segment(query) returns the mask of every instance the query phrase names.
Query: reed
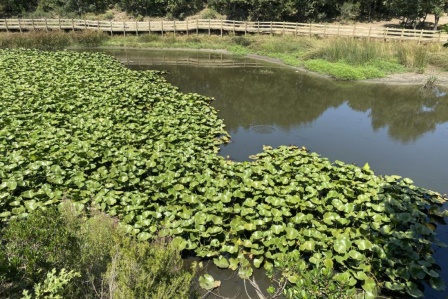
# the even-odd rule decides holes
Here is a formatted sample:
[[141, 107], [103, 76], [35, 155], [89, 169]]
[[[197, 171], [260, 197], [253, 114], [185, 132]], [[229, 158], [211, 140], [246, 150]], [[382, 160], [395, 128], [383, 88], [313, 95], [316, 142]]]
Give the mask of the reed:
[[33, 32], [19, 33], [0, 33], [0, 48], [30, 48], [44, 50], [61, 50], [70, 46], [93, 47], [97, 47], [103, 44], [109, 37], [106, 33], [94, 31], [71, 32], [67, 33], [63, 31], [52, 31], [48, 32], [44, 31], [31, 31]]
[[44, 50], [60, 50], [68, 47], [71, 43], [70, 35], [60, 31], [48, 33], [44, 31], [33, 31], [35, 32], [19, 33], [0, 33], [0, 48], [34, 48]]

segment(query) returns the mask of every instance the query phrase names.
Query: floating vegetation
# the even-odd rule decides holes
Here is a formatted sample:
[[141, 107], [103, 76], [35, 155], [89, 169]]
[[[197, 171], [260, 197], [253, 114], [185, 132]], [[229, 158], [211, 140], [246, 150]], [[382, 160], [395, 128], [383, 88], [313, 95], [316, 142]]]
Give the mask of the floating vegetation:
[[[443, 289], [444, 285], [433, 257], [433, 246], [443, 246], [436, 238], [435, 230], [448, 214], [440, 208], [446, 199], [437, 193], [414, 186], [412, 180], [396, 176], [376, 177], [367, 164], [363, 167], [330, 161], [304, 149], [295, 147], [266, 148], [251, 162], [230, 162], [216, 154], [220, 145], [229, 139], [223, 124], [210, 104], [210, 99], [196, 94], [183, 94], [154, 72], [136, 72], [127, 69], [115, 60], [105, 55], [67, 52], [42, 52], [34, 50], [0, 50], [0, 79], [3, 87], [0, 91], [0, 216], [3, 221], [25, 217], [33, 211], [70, 199], [79, 205], [95, 207], [120, 218], [122, 227], [142, 241], [169, 235], [182, 250], [200, 257], [209, 258], [219, 267], [237, 270], [242, 279], [251, 277], [254, 268], [274, 269], [288, 256], [300, 256], [308, 267], [323, 267], [336, 272], [335, 278], [363, 289], [366, 298], [373, 298], [380, 288], [421, 298], [424, 281], [436, 289]], [[292, 285], [300, 279], [300, 273], [283, 265], [282, 274]]]

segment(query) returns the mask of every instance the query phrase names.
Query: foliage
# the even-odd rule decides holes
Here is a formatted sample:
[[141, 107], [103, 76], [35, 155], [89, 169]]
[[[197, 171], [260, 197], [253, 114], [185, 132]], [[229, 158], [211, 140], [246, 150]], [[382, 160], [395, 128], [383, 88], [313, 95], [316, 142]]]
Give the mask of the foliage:
[[61, 299], [63, 298], [61, 293], [64, 289], [67, 284], [74, 278], [80, 276], [79, 273], [72, 271], [67, 272], [63, 268], [57, 275], [55, 268], [50, 272], [48, 272], [43, 284], [38, 283], [34, 287], [34, 296], [29, 294], [28, 290], [23, 291], [23, 299], [33, 299], [31, 298], [40, 299]]
[[447, 0], [431, 0], [417, 1], [395, 0], [384, 1], [370, 0], [361, 1], [331, 0], [294, 0], [272, 1], [246, 0], [195, 0], [191, 1], [179, 0], [107, 0], [103, 1], [93, 0], [34, 0], [30, 1], [20, 0], [0, 0], [0, 17], [22, 16], [47, 17], [55, 16], [74, 17], [84, 17], [88, 14], [103, 14], [110, 8], [117, 8], [139, 19], [146, 17], [184, 18], [198, 13], [205, 18], [222, 15], [226, 15], [229, 19], [244, 20], [277, 21], [297, 21], [304, 22], [340, 19], [375, 19], [395, 17], [401, 17], [405, 26], [416, 26], [422, 24], [428, 14], [435, 14], [434, 26], [436, 30], [440, 17], [448, 7]]
[[[272, 269], [285, 253], [300, 255], [309, 266], [332, 264], [340, 278], [364, 290], [366, 297], [371, 297], [379, 287], [416, 297], [421, 296], [422, 281], [428, 281], [436, 290], [443, 287], [432, 253], [432, 245], [439, 245], [435, 235], [435, 227], [447, 215], [440, 208], [446, 200], [436, 193], [414, 186], [411, 180], [398, 177], [377, 177], [369, 168], [330, 161], [304, 149], [292, 147], [268, 148], [254, 157], [254, 162], [233, 162], [217, 156], [218, 146], [229, 139], [215, 110], [209, 105], [210, 99], [194, 94], [183, 94], [167, 83], [154, 72], [134, 72], [126, 69], [116, 61], [101, 54], [27, 51], [0, 51], [0, 78], [6, 88], [0, 90], [0, 178], [0, 217], [5, 221], [25, 217], [40, 207], [57, 204], [64, 199], [71, 199], [81, 205], [92, 205], [118, 218], [123, 229], [143, 241], [167, 237], [172, 238], [173, 246], [203, 258], [211, 258], [218, 267], [236, 270], [243, 279], [251, 278], [254, 268]], [[293, 284], [301, 278], [297, 272], [287, 271], [282, 275]], [[136, 264], [123, 253], [121, 259]]]
[[182, 271], [182, 260], [177, 248], [172, 244], [167, 243], [166, 239], [159, 239], [149, 244], [146, 242], [136, 242], [130, 238], [122, 239], [120, 243], [114, 246], [112, 254], [112, 259], [108, 267], [105, 277], [106, 283], [108, 287], [110, 298], [151, 298], [155, 299], [174, 298], [189, 298], [190, 287], [193, 275], [187, 272]]
[[60, 50], [66, 48], [70, 43], [70, 35], [62, 32], [55, 32], [49, 33], [42, 31], [36, 31], [34, 32], [20, 33], [0, 34], [0, 48], [34, 48], [44, 50]]
[[65, 33], [60, 31], [52, 32], [38, 31], [22, 33], [16, 33], [0, 34], [0, 48], [7, 48], [11, 49], [18, 48], [31, 48], [43, 50], [61, 50], [70, 46], [95, 47], [101, 46], [109, 37], [106, 33], [95, 31], [87, 31]]
[[71, 268], [75, 263], [71, 252], [77, 250], [77, 243], [73, 234], [66, 229], [63, 218], [59, 214], [56, 209], [50, 209], [45, 212], [38, 210], [28, 217], [27, 221], [21, 221], [19, 218], [9, 222], [8, 227], [2, 231], [2, 240], [4, 243], [3, 253], [8, 266], [4, 271], [8, 278], [15, 277], [18, 281], [18, 285], [13, 285], [11, 291], [17, 293], [16, 286], [20, 289], [28, 288], [37, 283], [44, 280], [48, 272], [52, 269], [60, 270], [64, 267]]
[[[5, 249], [3, 253], [8, 258], [5, 264], [12, 270], [8, 271], [2, 270], [1, 274], [6, 274], [5, 288], [0, 291], [0, 295], [7, 297], [13, 296], [22, 292], [25, 298], [146, 298], [187, 298], [193, 275], [182, 269], [182, 262], [178, 249], [165, 239], [159, 239], [152, 242], [139, 242], [125, 234], [119, 227], [114, 219], [98, 212], [92, 211], [90, 217], [82, 210], [82, 205], [65, 201], [58, 208], [52, 207], [42, 211], [35, 211], [25, 220], [13, 220], [3, 231], [4, 235], [19, 234], [13, 239], [4, 239]], [[54, 225], [56, 220], [60, 231], [70, 233], [56, 239], [63, 246], [57, 247], [57, 252], [49, 252], [45, 246], [37, 246], [21, 232], [36, 229], [36, 215], [47, 221], [40, 223], [39, 232], [43, 239], [51, 240], [55, 236]], [[14, 259], [17, 253], [11, 252], [11, 248], [30, 254], [22, 258], [21, 268], [27, 269], [26, 275], [19, 275]], [[75, 246], [68, 247], [64, 245], [69, 239]], [[55, 259], [56, 255], [63, 255], [67, 259]], [[38, 256], [40, 263], [31, 263], [37, 259], [33, 254]], [[32, 283], [25, 283], [23, 279], [29, 280], [33, 277]], [[34, 290], [31, 296], [29, 292], [32, 286]], [[20, 221], [20, 228], [14, 225]], [[55, 269], [61, 269], [57, 275]], [[67, 272], [66, 268], [73, 269]]]
[[98, 47], [102, 45], [109, 37], [109, 35], [103, 32], [84, 30], [86, 31], [72, 33], [71, 36], [73, 42], [78, 45], [85, 47]]
[[329, 259], [325, 260], [323, 264], [316, 263], [310, 270], [305, 261], [298, 256], [290, 255], [285, 257], [281, 264], [283, 268], [290, 267], [290, 271], [297, 273], [298, 277], [296, 283], [287, 285], [283, 293], [288, 299], [318, 299], [322, 298], [337, 299], [348, 299], [356, 297], [356, 291], [350, 285], [350, 281], [345, 279], [345, 277], [334, 273], [333, 270], [333, 264]]

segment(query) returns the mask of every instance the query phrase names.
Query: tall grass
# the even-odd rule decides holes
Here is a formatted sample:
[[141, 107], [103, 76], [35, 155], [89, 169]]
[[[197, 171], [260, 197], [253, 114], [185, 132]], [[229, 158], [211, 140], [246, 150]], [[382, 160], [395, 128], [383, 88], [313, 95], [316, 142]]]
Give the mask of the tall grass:
[[384, 47], [381, 43], [371, 42], [366, 40], [362, 40], [347, 38], [330, 38], [332, 39], [321, 40], [314, 49], [311, 49], [308, 53], [304, 54], [304, 58], [309, 59], [318, 59], [316, 58], [324, 59], [331, 62], [340, 62], [342, 61], [352, 65], [362, 65], [377, 60], [385, 58]]
[[35, 48], [43, 50], [58, 50], [63, 49], [67, 47], [71, 44], [71, 40], [70, 35], [59, 31], [48, 33], [44, 31], [34, 31], [36, 32], [18, 33], [0, 33], [0, 48]]
[[0, 48], [32, 48], [44, 50], [59, 50], [64, 49], [70, 46], [97, 47], [103, 44], [109, 37], [108, 35], [102, 32], [92, 31], [84, 31], [76, 32], [52, 31], [48, 32], [44, 31], [36, 31], [21, 33], [0, 33]]

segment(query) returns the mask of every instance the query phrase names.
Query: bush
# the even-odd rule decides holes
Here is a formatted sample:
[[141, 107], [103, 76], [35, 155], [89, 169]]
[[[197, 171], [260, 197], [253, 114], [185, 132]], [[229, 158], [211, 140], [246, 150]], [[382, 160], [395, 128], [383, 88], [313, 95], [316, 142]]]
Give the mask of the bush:
[[306, 61], [304, 64], [307, 69], [313, 71], [320, 73], [327, 74], [335, 78], [342, 80], [361, 80], [373, 78], [379, 78], [385, 76], [384, 72], [372, 66], [357, 67], [353, 66], [340, 62], [335, 63], [326, 61], [321, 59], [317, 59]]
[[173, 245], [168, 243], [166, 239], [160, 239], [152, 243], [140, 243], [129, 238], [123, 239], [123, 238], [116, 243], [113, 249], [113, 254], [105, 278], [107, 294], [109, 298], [125, 299], [130, 298], [151, 298], [155, 299], [174, 298], [189, 298], [190, 286], [193, 276], [192, 274], [182, 271], [182, 261], [178, 251]]
[[78, 277], [79, 273], [73, 271], [67, 272], [64, 268], [57, 275], [55, 269], [51, 270], [53, 271], [47, 273], [46, 279], [44, 280], [43, 284], [39, 283], [35, 285], [33, 290], [34, 296], [29, 294], [28, 290], [26, 290], [22, 293], [23, 295], [23, 299], [63, 299], [62, 294], [66, 286], [74, 277]]
[[190, 293], [193, 273], [183, 270], [183, 263], [178, 249], [166, 239], [159, 239], [152, 243], [139, 241], [129, 236], [121, 229], [116, 220], [102, 213], [93, 211], [88, 215], [71, 202], [65, 202], [59, 206], [33, 212], [28, 218], [12, 220], [2, 231], [4, 245], [0, 250], [0, 261], [4, 262], [0, 269], [0, 298], [13, 297], [23, 292], [26, 298], [32, 298], [27, 291], [32, 291], [36, 299], [41, 297], [42, 292], [51, 290], [56, 298], [188, 298]]
[[232, 42], [239, 46], [248, 47], [251, 43], [251, 41], [250, 40], [243, 36], [235, 36], [233, 37], [232, 38]]
[[10, 294], [19, 293], [18, 290], [29, 288], [36, 283], [43, 281], [48, 272], [54, 268], [60, 270], [63, 268], [72, 268], [76, 260], [74, 256], [79, 248], [75, 236], [67, 228], [65, 221], [61, 216], [55, 207], [44, 210], [37, 210], [25, 220], [17, 219], [12, 220], [5, 229], [2, 230], [3, 254], [8, 264], [3, 271], [4, 276], [11, 282], [10, 287], [3, 290]]
[[109, 39], [109, 35], [101, 31], [85, 30], [84, 31], [76, 32], [71, 34], [72, 39], [74, 43], [84, 47], [98, 47], [102, 45], [105, 41]]

